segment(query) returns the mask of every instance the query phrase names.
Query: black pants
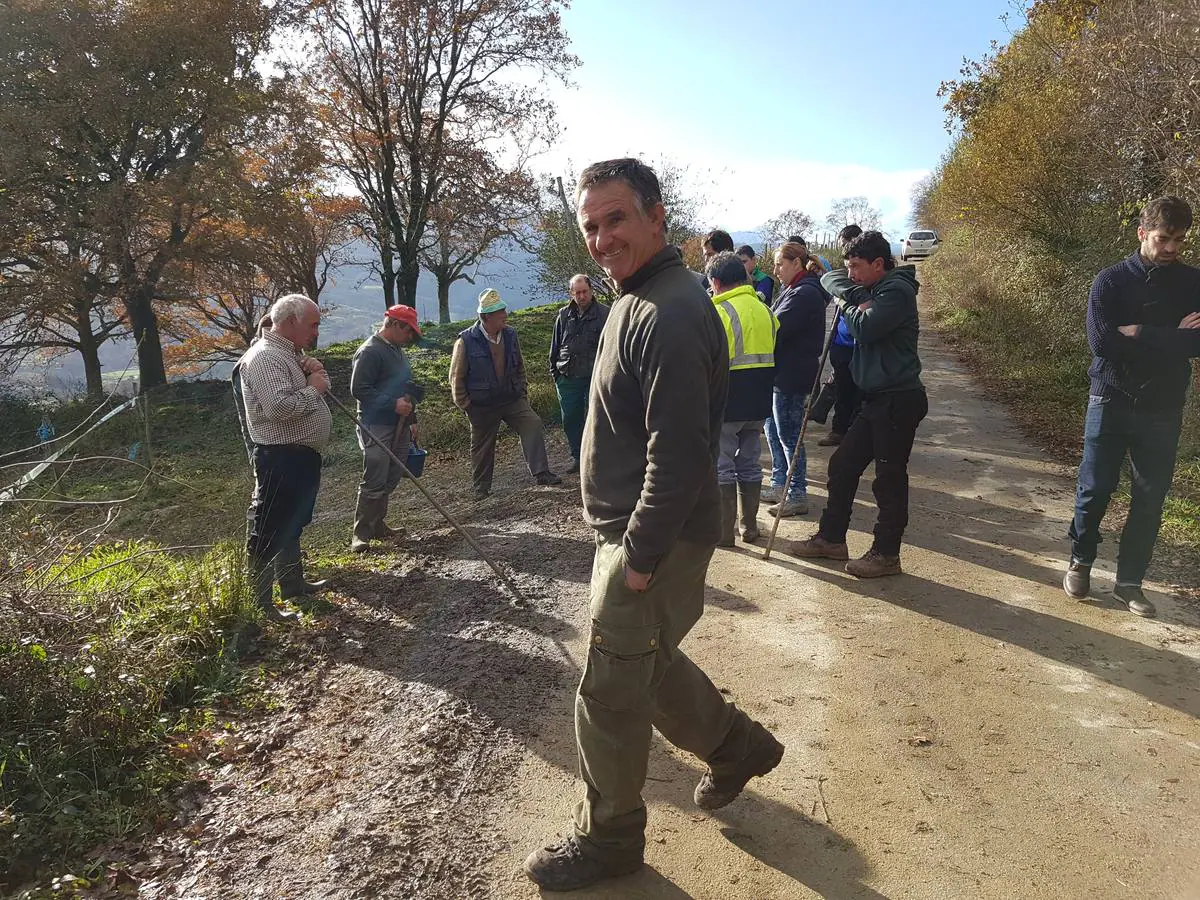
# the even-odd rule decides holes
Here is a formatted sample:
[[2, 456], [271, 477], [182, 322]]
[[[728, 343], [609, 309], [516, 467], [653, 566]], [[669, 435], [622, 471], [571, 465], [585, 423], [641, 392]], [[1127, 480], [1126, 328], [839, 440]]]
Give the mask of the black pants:
[[907, 467], [918, 425], [928, 413], [927, 395], [923, 389], [866, 395], [858, 415], [828, 463], [828, 501], [820, 523], [819, 534], [829, 542], [844, 543], [851, 517], [853, 503], [861, 476], [871, 462], [875, 461], [875, 477], [872, 486], [878, 509], [878, 518], [874, 530], [873, 549], [885, 555], [898, 555], [908, 518], [909, 485]]
[[831, 431], [845, 436], [856, 417], [862, 400], [862, 396], [850, 373], [850, 364], [853, 354], [854, 346], [845, 346], [834, 343], [830, 348], [830, 361], [834, 375], [834, 390], [835, 394], [834, 415]]
[[302, 529], [311, 522], [320, 482], [321, 456], [315, 449], [299, 445], [255, 445], [253, 457], [256, 485], [249, 512], [251, 524], [247, 545], [249, 557], [265, 564], [270, 562], [282, 548], [299, 539]]

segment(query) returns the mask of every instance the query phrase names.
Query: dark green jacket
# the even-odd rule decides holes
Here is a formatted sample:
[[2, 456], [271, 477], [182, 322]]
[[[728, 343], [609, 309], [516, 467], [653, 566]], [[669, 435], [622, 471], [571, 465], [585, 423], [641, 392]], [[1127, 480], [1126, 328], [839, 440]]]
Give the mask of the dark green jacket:
[[[901, 266], [887, 272], [884, 277], [869, 289], [852, 283], [844, 268], [827, 273], [821, 280], [822, 286], [839, 301], [847, 328], [856, 341], [850, 369], [855, 383], [866, 394], [924, 388], [920, 378], [921, 364], [918, 353], [919, 322], [916, 298], [919, 287], [913, 266]], [[862, 311], [858, 307], [869, 302], [869, 306]]]

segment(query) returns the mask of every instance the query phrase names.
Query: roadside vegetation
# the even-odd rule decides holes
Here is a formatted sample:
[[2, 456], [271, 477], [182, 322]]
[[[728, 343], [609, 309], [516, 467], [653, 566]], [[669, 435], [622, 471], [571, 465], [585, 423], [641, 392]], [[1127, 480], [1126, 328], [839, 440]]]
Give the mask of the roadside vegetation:
[[[0, 698], [0, 893], [33, 880], [51, 895], [84, 888], [106, 874], [104, 845], [136, 838], [169, 820], [172, 794], [190, 783], [207, 780], [226, 761], [216, 740], [224, 722], [270, 704], [271, 674], [295, 662], [289, 643], [264, 640], [244, 574], [241, 538], [252, 481], [227, 381], [173, 383], [154, 391], [150, 427], [153, 476], [140, 446], [147, 433], [137, 411], [127, 411], [89, 434], [65, 459], [20, 495], [28, 502], [4, 504], [0, 517]], [[420, 410], [422, 441], [437, 457], [466, 447], [470, 434], [465, 416], [452, 405], [446, 378], [453, 339], [468, 323], [427, 327], [425, 340], [409, 354], [428, 395]], [[512, 314], [527, 359], [531, 401], [547, 423], [557, 414], [556, 393], [545, 365], [557, 309], [551, 305]], [[10, 396], [0, 406], [0, 454], [29, 444], [45, 412], [64, 435], [93, 409], [77, 402], [49, 410]], [[323, 498], [343, 493], [349, 505], [362, 463], [350, 422], [335, 411], [335, 434], [325, 458]], [[345, 523], [313, 528], [305, 541], [313, 557], [326, 565], [369, 565], [345, 552]], [[348, 403], [350, 363], [357, 340], [320, 349], [340, 398]], [[8, 468], [3, 483], [13, 482], [24, 469]]]
[[[1150, 198], [1173, 193], [1188, 199], [1200, 214], [1200, 59], [1194, 50], [1200, 7], [1154, 0], [1137, 8], [1113, 1], [1037, 0], [1007, 46], [963, 67], [963, 79], [943, 85], [948, 124], [956, 140], [936, 171], [915, 193], [914, 224], [939, 230], [940, 250], [922, 266], [922, 280], [935, 320], [997, 394], [1008, 402], [1039, 444], [1064, 461], [1077, 461], [1087, 400], [1090, 355], [1085, 332], [1086, 299], [1095, 273], [1136, 250], [1137, 213]], [[1169, 498], [1158, 556], [1160, 566], [1179, 560], [1168, 576], [1194, 589], [1200, 542], [1200, 412], [1194, 394], [1186, 410], [1173, 496]]]

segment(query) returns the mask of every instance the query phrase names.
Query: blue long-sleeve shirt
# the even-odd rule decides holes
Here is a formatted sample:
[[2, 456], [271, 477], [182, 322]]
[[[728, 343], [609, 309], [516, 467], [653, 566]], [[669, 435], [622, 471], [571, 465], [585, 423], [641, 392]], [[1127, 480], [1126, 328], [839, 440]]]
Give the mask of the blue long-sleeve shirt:
[[[1190, 359], [1200, 355], [1200, 329], [1180, 329], [1179, 322], [1190, 313], [1200, 311], [1200, 270], [1180, 263], [1147, 267], [1139, 252], [1098, 273], [1090, 292], [1087, 309], [1087, 337], [1094, 357], [1089, 370], [1092, 395], [1122, 397], [1142, 409], [1182, 409], [1191, 375]], [[1123, 335], [1118, 328], [1127, 325], [1141, 325], [1137, 336]]]

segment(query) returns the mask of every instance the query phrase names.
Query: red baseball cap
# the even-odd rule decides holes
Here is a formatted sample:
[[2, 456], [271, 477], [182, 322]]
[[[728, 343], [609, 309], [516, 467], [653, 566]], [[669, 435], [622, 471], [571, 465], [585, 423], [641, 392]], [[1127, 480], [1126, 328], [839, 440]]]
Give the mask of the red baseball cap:
[[404, 323], [410, 326], [418, 337], [421, 337], [421, 331], [418, 322], [417, 310], [413, 307], [401, 304], [397, 304], [388, 308], [385, 314], [387, 318]]

